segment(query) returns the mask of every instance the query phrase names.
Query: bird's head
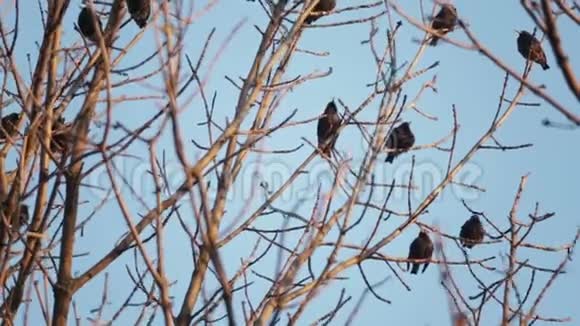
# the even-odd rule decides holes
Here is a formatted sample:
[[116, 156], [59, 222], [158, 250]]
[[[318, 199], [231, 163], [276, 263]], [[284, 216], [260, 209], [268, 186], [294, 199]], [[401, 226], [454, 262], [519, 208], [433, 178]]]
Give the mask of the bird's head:
[[471, 216], [470, 221], [480, 223], [480, 221], [479, 216], [474, 214], [474, 215]]
[[333, 98], [333, 100], [328, 103], [326, 107], [325, 112], [326, 114], [333, 113], [337, 113], [337, 108], [335, 103]]
[[20, 114], [18, 113], [12, 113], [8, 115], [3, 118], [7, 120], [5, 121], [16, 122], [20, 118]]
[[516, 31], [518, 34], [518, 39], [522, 38], [527, 39], [531, 38], [534, 36], [528, 32], [524, 30], [518, 31], [516, 29]]
[[406, 121], [402, 123], [401, 123], [398, 128], [400, 128], [402, 130], [410, 130], [410, 123], [412, 122], [408, 122]]
[[457, 14], [457, 10], [455, 6], [452, 4], [444, 4], [443, 7], [452, 12], [456, 14]]

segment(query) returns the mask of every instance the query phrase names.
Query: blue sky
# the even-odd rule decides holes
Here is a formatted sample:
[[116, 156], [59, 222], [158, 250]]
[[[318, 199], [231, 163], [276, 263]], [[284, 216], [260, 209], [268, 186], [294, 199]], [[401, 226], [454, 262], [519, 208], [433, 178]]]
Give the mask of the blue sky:
[[[469, 215], [459, 200], [464, 199], [475, 209], [482, 211], [503, 229], [508, 225], [507, 217], [521, 176], [530, 173], [518, 215], [524, 221], [538, 201], [542, 212], [557, 212], [556, 216], [531, 235], [530, 242], [556, 246], [572, 240], [579, 224], [577, 197], [580, 179], [577, 171], [580, 155], [575, 144], [580, 140], [578, 130], [545, 129], [540, 122], [545, 118], [563, 122], [563, 117], [543, 102], [527, 94], [523, 101], [540, 102], [540, 107], [519, 107], [495, 136], [505, 145], [532, 143], [534, 147], [516, 151], [480, 151], [461, 177], [485, 189], [484, 193], [453, 187], [447, 189], [419, 221], [438, 226], [447, 233], [455, 234]], [[421, 110], [439, 119], [431, 122], [410, 109], [403, 112], [403, 118], [411, 122], [418, 144], [429, 144], [447, 135], [452, 127], [452, 105], [456, 106], [460, 127], [455, 154], [456, 160], [466, 153], [488, 127], [495, 113], [505, 74], [480, 55], [441, 42], [438, 46], [427, 50], [418, 67], [425, 67], [438, 60], [441, 64], [436, 69], [408, 83], [404, 91], [413, 98], [422, 83], [437, 75], [437, 93], [426, 91], [417, 104]], [[365, 85], [374, 80], [375, 68], [368, 45], [360, 45], [369, 35], [369, 24], [306, 29], [298, 47], [318, 52], [329, 52], [328, 56], [295, 55], [286, 74], [287, 79], [332, 67], [332, 75], [297, 87], [287, 94], [273, 119], [281, 122], [294, 108], [299, 110], [294, 120], [304, 120], [320, 114], [329, 99], [338, 98], [352, 109], [358, 106], [371, 92]], [[212, 75], [205, 88], [209, 98], [216, 91], [216, 121], [222, 123], [233, 114], [238, 92], [223, 76], [236, 80], [247, 73], [259, 41], [254, 25], [266, 27], [266, 17], [257, 3], [230, 0], [219, 2], [211, 12], [195, 21], [188, 31], [184, 51], [196, 61], [208, 33], [215, 27], [216, 32], [206, 58], [212, 58], [235, 25], [247, 19], [210, 72], [207, 60], [200, 72], [202, 76]], [[393, 303], [388, 306], [369, 296], [355, 320], [356, 325], [376, 322], [380, 318], [395, 324], [416, 325], [443, 325], [449, 322], [447, 303], [436, 266], [432, 265], [425, 274], [416, 277], [400, 272], [413, 289], [408, 293], [394, 277], [377, 290]], [[516, 49], [514, 28], [532, 30], [533, 24], [517, 2], [494, 1], [455, 2], [460, 16], [485, 45], [511, 66], [521, 71], [525, 63]], [[235, 187], [222, 224], [231, 225], [245, 205], [256, 208], [264, 196], [251, 193], [254, 170], [259, 168], [265, 181], [274, 186], [286, 178], [312, 151], [306, 143], [298, 152], [280, 156], [252, 154]], [[77, 240], [77, 253], [91, 252], [75, 261], [73, 270], [81, 273], [109, 250], [127, 230], [116, 202], [109, 200]], [[189, 241], [174, 218], [166, 228], [167, 267], [169, 280], [177, 282], [172, 286], [175, 311], [179, 309], [192, 269]], [[301, 177], [275, 206], [309, 216], [319, 183], [328, 192], [331, 180], [327, 163], [318, 157], [309, 165], [310, 174]], [[300, 324], [309, 324], [332, 308], [343, 286], [353, 298], [334, 322], [342, 325], [365, 286], [355, 267], [342, 274], [348, 280], [332, 283], [315, 301], [303, 316]], [[538, 312], [555, 317], [569, 316], [578, 319], [574, 295], [580, 291], [578, 260], [568, 263], [567, 272], [549, 292]], [[135, 157], [119, 158], [115, 163], [151, 208], [154, 204], [150, 177], [146, 174], [148, 155], [146, 144], [136, 144], [127, 152]], [[447, 154], [433, 149], [414, 152], [417, 166], [422, 168], [420, 188], [413, 198], [414, 208], [438, 182], [447, 165]], [[180, 120], [190, 162], [202, 154], [189, 140], [207, 144], [207, 130], [198, 124], [206, 116], [198, 96], [184, 105]], [[124, 266], [133, 264], [133, 253], [128, 252], [109, 268], [109, 303], [105, 308], [103, 320], [109, 318], [124, 300], [132, 285]], [[535, 84], [544, 84], [551, 95], [577, 113], [578, 103], [563, 82], [551, 51], [546, 50], [551, 70], [534, 69], [531, 78]], [[35, 53], [42, 36], [37, 9], [22, 11], [22, 33], [17, 45], [17, 59], [22, 72], [27, 72], [26, 53]], [[157, 112], [163, 100], [122, 103], [114, 107], [113, 119], [134, 128]], [[301, 136], [315, 143], [315, 122], [283, 130], [263, 142], [263, 148], [292, 148], [302, 143]], [[99, 306], [104, 279], [101, 273], [74, 297], [81, 318], [94, 317], [89, 311]], [[257, 239], [254, 234], [244, 233], [221, 252], [229, 273], [237, 269], [240, 259], [247, 256]], [[366, 149], [356, 128], [344, 129], [337, 143], [337, 150], [353, 158], [353, 165], [360, 161]], [[424, 34], [404, 21], [397, 40], [399, 63], [411, 59], [418, 47], [415, 41]], [[155, 34], [149, 29], [121, 63], [120, 68], [130, 66], [150, 55], [155, 47]], [[578, 38], [578, 27], [567, 21], [558, 23], [575, 72], [579, 70], [580, 44], [570, 41]], [[398, 158], [392, 166], [379, 162], [376, 167], [377, 182], [388, 182], [394, 177], [401, 177], [411, 163], [411, 153]], [[147, 82], [115, 89], [114, 96], [164, 95], [159, 77]], [[384, 254], [399, 257], [407, 256], [409, 244], [419, 231], [414, 225], [382, 250]], [[63, 47], [78, 43], [80, 37], [73, 29], [81, 2], [73, 0], [64, 22]], [[170, 133], [165, 131], [158, 148], [166, 151], [174, 185], [182, 181]], [[477, 247], [469, 255], [475, 259], [497, 255], [494, 267], [499, 265], [508, 248], [504, 243]], [[376, 212], [371, 212], [347, 242], [358, 244], [365, 240], [375, 222]], [[382, 262], [365, 262], [364, 267], [371, 283], [392, 275]], [[478, 290], [463, 266], [452, 270], [468, 296]], [[82, 197], [90, 201], [78, 219], [84, 219], [99, 202], [104, 192], [86, 189]], [[336, 15], [319, 19], [319, 23], [334, 23], [378, 12], [374, 10]], [[271, 254], [253, 268], [262, 274], [273, 275], [277, 255]], [[249, 273], [249, 279], [256, 282], [250, 294], [255, 304], [270, 284]], [[555, 268], [561, 255], [533, 254], [536, 265]], [[258, 220], [256, 227], [278, 228], [284, 221], [281, 216], [271, 215]], [[499, 305], [492, 305], [484, 311], [484, 325], [497, 324], [500, 313]], [[125, 188], [132, 214], [136, 218], [147, 211]], [[139, 30], [131, 21], [123, 30], [117, 44], [123, 45]], [[361, 120], [375, 119], [380, 102], [374, 101], [361, 115]], [[401, 218], [393, 217], [378, 230], [384, 236], [401, 223]], [[107, 186], [106, 176], [102, 168], [88, 178], [90, 183]], [[119, 324], [133, 323], [138, 313], [138, 308], [129, 308], [121, 317]], [[404, 194], [394, 196], [390, 209], [405, 210], [407, 203]], [[460, 259], [460, 252], [451, 240], [444, 243], [451, 258]], [[411, 15], [419, 17], [418, 1], [412, 1], [402, 7]], [[155, 59], [132, 74], [137, 75], [157, 69], [159, 62]], [[188, 202], [184, 200], [181, 213], [192, 226], [194, 220]], [[329, 250], [321, 249], [314, 256], [321, 262], [313, 269], [320, 270]], [[30, 322], [43, 320], [38, 307], [33, 303]], [[381, 204], [386, 192], [378, 189], [373, 198], [374, 203]], [[506, 97], [512, 97], [518, 85], [510, 79]], [[362, 1], [339, 1], [338, 8], [366, 3]], [[66, 115], [69, 120], [81, 104], [75, 100]], [[482, 271], [485, 280], [496, 280], [500, 275]], [[385, 19], [378, 21], [379, 35], [385, 35]], [[103, 130], [93, 126], [90, 134], [98, 139]], [[465, 42], [461, 31], [455, 31], [451, 37]], [[519, 280], [525, 288], [529, 274], [527, 270]], [[287, 235], [287, 242], [295, 241], [301, 232]], [[195, 1], [195, 9], [201, 9], [206, 1]], [[237, 318], [242, 320], [241, 307], [236, 305]], [[335, 198], [339, 205], [347, 199], [342, 195]], [[211, 279], [208, 292], [218, 285]], [[523, 250], [521, 260], [532, 252]], [[351, 253], [345, 252], [338, 256], [346, 259]], [[544, 282], [546, 275], [539, 275], [538, 280]]]

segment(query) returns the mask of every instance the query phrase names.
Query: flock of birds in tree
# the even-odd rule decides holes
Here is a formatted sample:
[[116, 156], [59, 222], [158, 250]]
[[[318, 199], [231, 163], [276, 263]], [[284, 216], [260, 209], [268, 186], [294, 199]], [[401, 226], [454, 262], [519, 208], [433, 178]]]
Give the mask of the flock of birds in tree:
[[[332, 100], [326, 107], [317, 125], [318, 147], [324, 157], [330, 158], [337, 139], [342, 121], [335, 104]], [[399, 126], [395, 127], [387, 137], [385, 144], [388, 153], [385, 161], [391, 164], [397, 156], [410, 150], [415, 142], [415, 137], [410, 128], [410, 122], [402, 122]], [[430, 28], [436, 33], [431, 36], [430, 45], [435, 46], [440, 37], [450, 32], [456, 27], [458, 19], [456, 8], [450, 4], [444, 4], [432, 21]], [[517, 47], [520, 54], [526, 59], [540, 64], [544, 70], [549, 69], [545, 54], [540, 43], [533, 35], [526, 31], [520, 31], [517, 40]], [[98, 42], [98, 35], [102, 33], [102, 23], [91, 7], [84, 7], [79, 13], [77, 24], [83, 37], [93, 42]], [[410, 245], [408, 260], [424, 260], [423, 273], [428, 266], [433, 253], [433, 244], [426, 231], [422, 229], [419, 234]], [[72, 136], [72, 124], [66, 124], [61, 116], [54, 122], [51, 144], [51, 151], [65, 155], [68, 151]], [[459, 239], [464, 247], [470, 248], [482, 242], [485, 232], [478, 216], [474, 215], [461, 227]], [[151, 14], [151, 0], [126, 0], [128, 11], [131, 17], [140, 29], [145, 27]], [[19, 134], [17, 126], [21, 114], [13, 113], [3, 117], [0, 121], [0, 142], [5, 142], [8, 137], [12, 142]], [[333, 10], [336, 5], [336, 0], [321, 0], [306, 18], [305, 23], [310, 24]], [[19, 220], [28, 220], [28, 209], [27, 205], [22, 205]], [[421, 263], [413, 263], [411, 274], [417, 274]]]
[[[342, 122], [335, 103], [331, 101], [326, 107], [318, 122], [317, 131], [319, 150], [324, 157], [330, 158], [336, 142]], [[388, 152], [385, 162], [390, 163], [399, 155], [410, 150], [415, 142], [415, 137], [410, 128], [410, 122], [405, 121], [393, 129], [385, 141], [385, 147]], [[422, 259], [424, 263], [422, 272], [425, 272], [433, 253], [434, 248], [433, 243], [426, 230], [421, 229], [418, 236], [411, 243], [409, 250], [408, 259], [416, 261], [412, 264], [411, 273], [418, 274]], [[450, 4], [444, 4], [433, 19], [430, 28], [437, 33], [432, 35], [429, 44], [434, 47], [440, 38], [454, 29], [459, 21], [456, 8]], [[533, 35], [526, 31], [518, 32], [517, 47], [520, 54], [526, 59], [540, 64], [544, 70], [549, 69], [545, 54], [539, 41]], [[473, 215], [462, 225], [458, 239], [464, 247], [470, 249], [483, 241], [485, 231], [478, 215]], [[333, 10], [336, 4], [334, 0], [322, 0], [313, 8], [313, 12], [328, 12]], [[317, 14], [312, 14], [306, 18], [305, 22], [309, 24], [323, 15]], [[406, 268], [409, 269], [409, 261]]]

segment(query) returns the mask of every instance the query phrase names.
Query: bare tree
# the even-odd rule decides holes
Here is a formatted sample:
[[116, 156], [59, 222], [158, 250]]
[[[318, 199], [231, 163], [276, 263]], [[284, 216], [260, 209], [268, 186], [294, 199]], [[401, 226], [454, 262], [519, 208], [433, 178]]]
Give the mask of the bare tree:
[[[83, 321], [112, 324], [123, 318], [133, 323], [196, 324], [351, 324], [370, 299], [385, 305], [397, 300], [384, 289], [398, 287], [414, 293], [403, 265], [414, 262], [437, 265], [454, 325], [532, 324], [538, 321], [563, 322], [571, 319], [539, 309], [552, 285], [565, 272], [580, 234], [579, 230], [558, 230], [558, 245], [532, 241], [535, 232], [547, 232], [550, 221], [559, 218], [557, 208], [542, 209], [540, 197], [530, 200], [536, 207], [531, 213], [521, 208], [527, 180], [535, 175], [523, 175], [519, 185], [503, 184], [502, 196], [514, 198], [504, 218], [490, 218], [488, 209], [459, 196], [444, 200], [460, 204], [466, 217], [477, 216], [482, 222], [487, 236], [471, 250], [460, 246], [459, 230], [465, 219], [453, 217], [454, 229], [441, 228], [429, 213], [451, 186], [485, 197], [494, 191], [460, 177], [480, 152], [514, 153], [531, 150], [534, 144], [504, 145], [498, 134], [516, 110], [541, 104], [558, 113], [566, 122], [547, 120], [544, 125], [576, 129], [580, 122], [576, 108], [531, 77], [537, 68], [531, 60], [522, 59], [520, 68], [513, 67], [479, 38], [459, 9], [453, 27], [433, 29], [431, 21], [441, 4], [417, 1], [421, 16], [397, 1], [337, 2], [322, 0], [294, 1], [168, 1], [131, 1], [132, 19], [125, 0], [89, 1], [84, 4], [96, 18], [77, 18], [81, 10], [68, 0], [30, 2], [15, 0], [3, 5], [0, 27], [1, 80], [0, 247], [1, 314], [4, 325], [39, 323], [62, 325]], [[422, 109], [421, 102], [429, 91], [437, 92], [440, 61], [425, 59], [435, 34], [440, 46], [477, 52], [504, 75], [497, 83], [499, 97], [492, 120], [480, 122], [485, 129], [474, 141], [463, 138], [460, 118], [453, 100], [444, 114]], [[331, 80], [336, 90], [353, 81], [334, 79], [335, 66], [324, 51], [307, 49], [301, 43], [307, 33], [357, 26], [369, 30], [363, 41], [345, 38], [340, 41], [365, 48], [367, 57], [350, 59], [355, 70], [358, 61], [372, 62], [375, 71], [362, 73], [368, 84], [355, 86], [367, 93], [356, 103], [337, 93], [320, 95], [337, 107], [341, 119], [324, 138], [316, 141], [315, 124], [326, 117], [326, 102], [291, 110], [288, 98], [323, 80]], [[521, 8], [536, 25], [535, 33], [559, 72], [561, 87], [567, 87], [577, 101], [580, 91], [566, 48], [568, 41], [560, 31], [561, 24], [578, 23], [578, 5], [563, 0], [521, 1]], [[435, 242], [435, 255], [425, 259], [408, 259], [407, 252], [393, 251], [393, 242], [405, 233], [414, 236], [418, 225]], [[415, 119], [428, 126], [448, 122], [444, 136], [427, 141], [412, 123], [414, 138], [396, 132], [398, 126]], [[245, 76], [225, 75], [229, 90], [212, 86], [225, 55], [244, 71]], [[257, 12], [263, 23], [252, 27], [247, 18], [205, 20], [243, 6]], [[34, 51], [22, 56], [34, 42], [26, 37], [33, 10], [38, 10], [42, 33]], [[255, 54], [244, 59], [232, 45], [242, 33], [253, 33], [255, 44], [243, 44]], [[89, 312], [75, 299], [85, 290], [100, 304]], [[309, 71], [295, 60], [323, 60], [330, 69]], [[425, 168], [416, 159], [425, 151], [444, 158]], [[365, 289], [357, 300], [345, 287], [348, 277]], [[272, 157], [284, 165], [283, 178], [262, 172], [272, 168]], [[439, 172], [432, 186], [424, 187], [422, 173]], [[197, 25], [209, 26], [203, 38], [190, 27]], [[481, 246], [506, 255], [481, 256]], [[551, 255], [554, 266], [544, 266], [537, 257]], [[408, 56], [400, 54], [402, 43], [414, 50]], [[395, 153], [392, 165], [383, 162], [387, 153]], [[412, 40], [409, 33], [421, 33], [421, 40]], [[533, 94], [533, 102], [523, 101], [526, 94]], [[175, 263], [177, 254], [188, 259]], [[294, 195], [303, 188], [304, 198]], [[290, 204], [282, 198], [290, 192]]]

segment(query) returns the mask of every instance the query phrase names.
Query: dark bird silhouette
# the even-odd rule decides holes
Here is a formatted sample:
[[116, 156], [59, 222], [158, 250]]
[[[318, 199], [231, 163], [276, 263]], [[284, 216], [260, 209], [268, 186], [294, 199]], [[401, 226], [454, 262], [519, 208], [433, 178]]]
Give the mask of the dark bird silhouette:
[[463, 246], [470, 249], [476, 245], [482, 242], [485, 234], [482, 223], [477, 215], [472, 215], [471, 218], [466, 221], [461, 228], [460, 235], [460, 241]]
[[317, 131], [318, 141], [318, 146], [320, 150], [323, 154], [329, 158], [334, 147], [338, 136], [338, 130], [341, 123], [341, 119], [337, 112], [337, 108], [333, 100], [327, 104], [327, 105], [324, 111], [324, 115], [318, 121]]
[[[434, 18], [431, 24], [431, 29], [436, 30], [440, 35], [444, 35], [453, 30], [457, 23], [457, 10], [453, 5], [449, 4], [443, 4], [440, 10]], [[430, 45], [434, 46], [437, 44], [439, 37], [433, 34]]]
[[97, 16], [92, 9], [88, 7], [84, 7], [80, 12], [78, 17], [77, 24], [79, 28], [82, 35], [89, 40], [96, 42], [98, 41], [98, 35], [96, 27], [98, 27], [102, 34], [102, 26], [101, 22]]
[[517, 45], [519, 53], [527, 60], [528, 59], [541, 65], [544, 71], [550, 68], [547, 62], [546, 56], [538, 39], [537, 39], [531, 34], [526, 31], [520, 31], [517, 40]]
[[[427, 233], [424, 231], [420, 231], [419, 235], [414, 239], [410, 246], [409, 252], [408, 259], [429, 259], [432, 257], [433, 249], [433, 244]], [[419, 270], [421, 263], [413, 263], [412, 265], [411, 274], [417, 274]], [[422, 273], [424, 273], [428, 266], [430, 262], [425, 262], [423, 268]], [[409, 270], [409, 262], [407, 262], [407, 270]]]
[[0, 141], [4, 141], [7, 137], [6, 138], [7, 134], [11, 139], [17, 135], [18, 131], [17, 126], [16, 126], [20, 116], [18, 113], [12, 113], [0, 119]]
[[132, 18], [138, 26], [140, 28], [145, 27], [149, 18], [151, 11], [151, 0], [126, 0], [128, 10]]
[[64, 119], [61, 115], [53, 124], [52, 132], [51, 151], [54, 153], [59, 153], [62, 155], [66, 155], [70, 149], [73, 136], [72, 133], [72, 123], [66, 124]]
[[325, 15], [321, 12], [326, 12], [331, 11], [335, 8], [336, 4], [336, 0], [320, 0], [315, 6], [309, 15], [306, 17], [305, 22], [306, 24], [310, 24]]
[[393, 151], [389, 152], [385, 162], [392, 163], [395, 158], [399, 155], [407, 151], [414, 145], [415, 139], [414, 135], [411, 130], [409, 122], [404, 122], [392, 130], [386, 141], [386, 148]]
[[[14, 217], [7, 216], [4, 214], [8, 214], [7, 209], [8, 207], [7, 202], [3, 202], [0, 207], [2, 211], [2, 212], [12, 225], [15, 226], [21, 227], [27, 224], [29, 220], [29, 215], [28, 206], [24, 204], [20, 204], [20, 211], [17, 219], [12, 218]], [[15, 213], [17, 212], [12, 212]], [[16, 215], [11, 215], [14, 216]]]
[[20, 207], [20, 212], [18, 222], [20, 227], [25, 225], [28, 223], [29, 219], [29, 215], [28, 206], [24, 204], [21, 204]]

